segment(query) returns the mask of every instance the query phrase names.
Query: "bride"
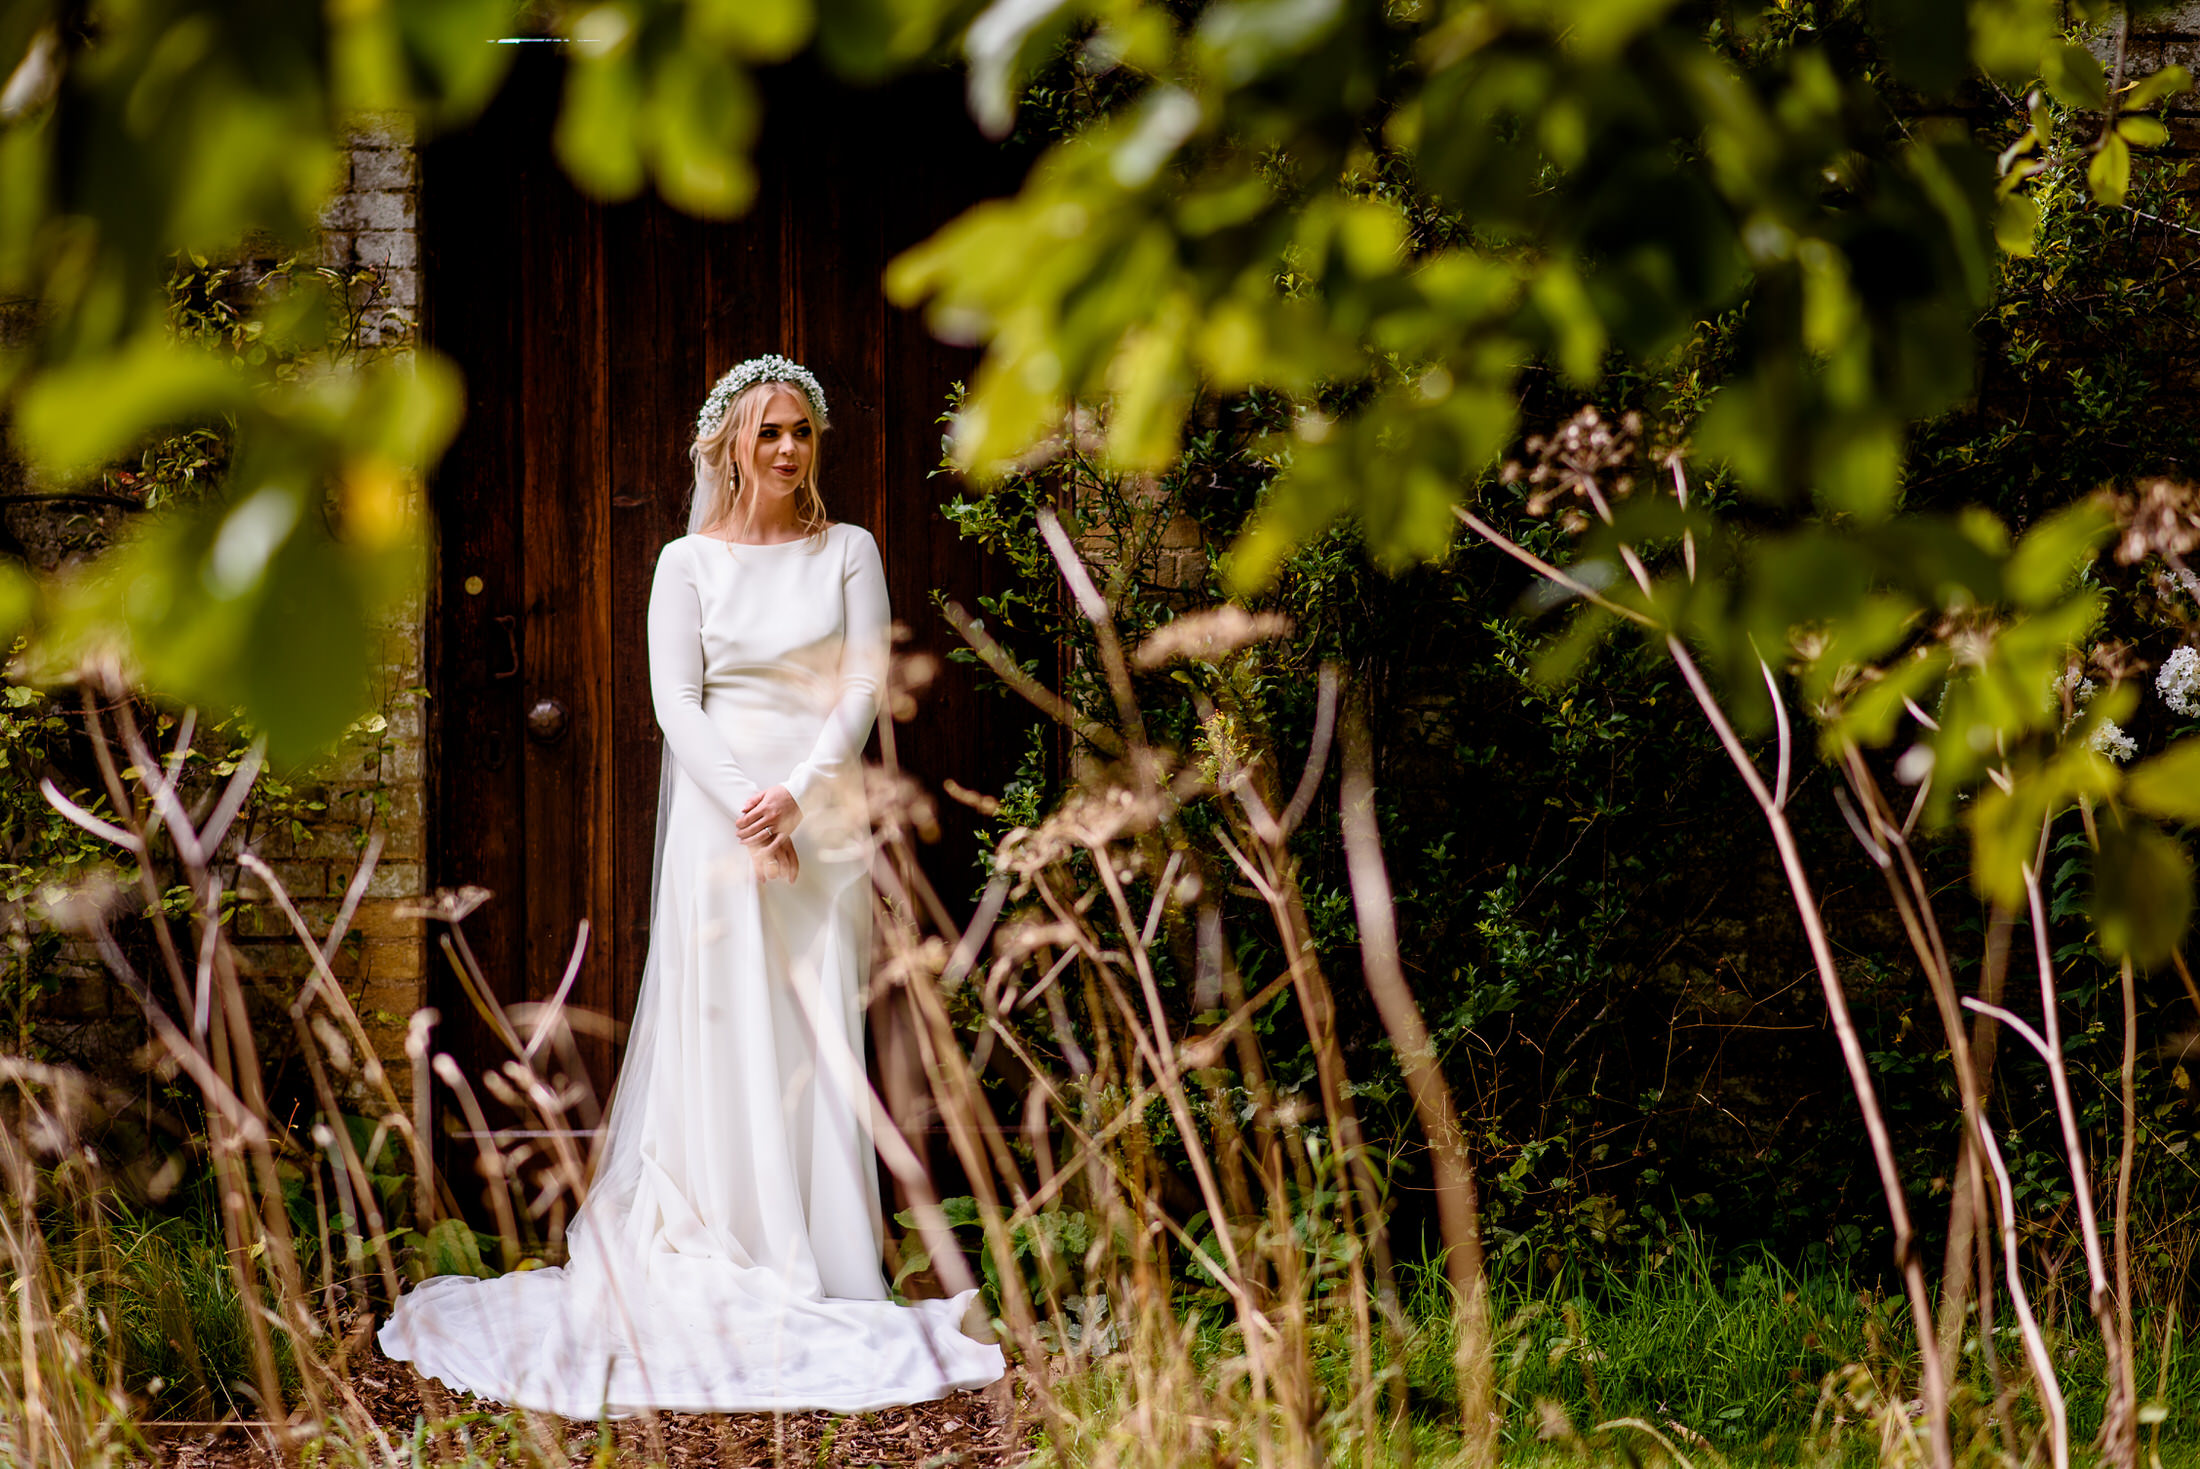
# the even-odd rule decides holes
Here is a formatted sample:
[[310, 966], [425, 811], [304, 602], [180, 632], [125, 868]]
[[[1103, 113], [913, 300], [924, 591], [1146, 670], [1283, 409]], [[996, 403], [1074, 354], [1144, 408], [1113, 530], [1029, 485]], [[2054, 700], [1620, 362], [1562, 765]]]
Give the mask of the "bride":
[[869, 1410], [984, 1385], [1003, 1374], [1002, 1352], [958, 1330], [969, 1297], [893, 1305], [881, 1278], [878, 1180], [868, 1137], [860, 994], [870, 950], [870, 897], [860, 761], [877, 709], [888, 644], [888, 602], [878, 547], [863, 529], [827, 520], [816, 482], [827, 406], [815, 377], [783, 356], [743, 361], [715, 384], [697, 420], [690, 533], [662, 549], [647, 617], [652, 702], [666, 741], [650, 951], [595, 1180], [569, 1235], [569, 1264], [489, 1279], [433, 1277], [402, 1297], [378, 1336], [384, 1351], [457, 1389], [578, 1419], [640, 1411]]

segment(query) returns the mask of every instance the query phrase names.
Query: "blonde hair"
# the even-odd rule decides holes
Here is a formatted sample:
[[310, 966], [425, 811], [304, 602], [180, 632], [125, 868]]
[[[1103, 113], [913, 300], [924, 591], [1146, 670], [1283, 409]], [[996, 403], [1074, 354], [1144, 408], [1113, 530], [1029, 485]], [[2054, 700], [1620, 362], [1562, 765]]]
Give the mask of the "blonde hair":
[[803, 529], [813, 537], [823, 534], [829, 520], [817, 485], [825, 423], [800, 384], [782, 381], [762, 381], [743, 389], [730, 404], [716, 429], [697, 436], [689, 452], [695, 475], [693, 494], [703, 508], [702, 528], [715, 527], [752, 513], [754, 504], [743, 495], [742, 468], [752, 462], [760, 434], [765, 408], [776, 391], [786, 390], [802, 403], [812, 429], [812, 455], [798, 491], [797, 517]]

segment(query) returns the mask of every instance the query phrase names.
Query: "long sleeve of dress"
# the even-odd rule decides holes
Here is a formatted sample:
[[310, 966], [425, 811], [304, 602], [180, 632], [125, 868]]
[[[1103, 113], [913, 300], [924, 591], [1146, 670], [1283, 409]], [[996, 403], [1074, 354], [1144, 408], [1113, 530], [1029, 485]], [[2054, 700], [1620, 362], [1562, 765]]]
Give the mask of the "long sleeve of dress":
[[839, 670], [839, 696], [808, 757], [792, 771], [784, 784], [799, 806], [806, 804], [808, 792], [857, 768], [878, 711], [890, 645], [890, 610], [882, 561], [874, 538], [853, 527], [843, 576], [844, 634]]
[[701, 599], [691, 563], [675, 541], [660, 554], [646, 619], [651, 691], [655, 714], [669, 749], [682, 771], [713, 800], [736, 818], [758, 789], [702, 707], [704, 659], [701, 637]]

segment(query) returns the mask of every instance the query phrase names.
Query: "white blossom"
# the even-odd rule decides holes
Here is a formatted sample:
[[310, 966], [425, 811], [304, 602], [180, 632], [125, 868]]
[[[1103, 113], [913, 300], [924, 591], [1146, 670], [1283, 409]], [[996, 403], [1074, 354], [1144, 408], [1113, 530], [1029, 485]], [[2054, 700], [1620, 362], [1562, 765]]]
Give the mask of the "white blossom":
[[2189, 645], [2179, 647], [2170, 654], [2158, 671], [2156, 681], [2157, 691], [2171, 710], [2185, 717], [2200, 717], [2200, 651]]
[[2119, 762], [2127, 762], [2137, 754], [2136, 741], [2112, 721], [2103, 719], [2094, 730], [2088, 742], [2091, 748], [2109, 759]]
[[2071, 666], [2058, 676], [2049, 689], [2046, 700], [2049, 710], [2057, 708], [2065, 692], [2069, 693], [2072, 711], [2082, 710], [2097, 692], [2098, 687], [2094, 680], [2081, 674], [2077, 668]]
[[[2137, 750], [2136, 741], [2112, 720], [2102, 719], [2086, 741], [2089, 747], [2105, 757], [2118, 762], [2125, 762], [2135, 757]], [[2074, 667], [2057, 679], [2051, 690], [2051, 702], [2068, 689], [2073, 711], [2072, 720], [2065, 723], [2065, 730], [2098, 692], [2098, 686], [2092, 678], [2081, 676]]]

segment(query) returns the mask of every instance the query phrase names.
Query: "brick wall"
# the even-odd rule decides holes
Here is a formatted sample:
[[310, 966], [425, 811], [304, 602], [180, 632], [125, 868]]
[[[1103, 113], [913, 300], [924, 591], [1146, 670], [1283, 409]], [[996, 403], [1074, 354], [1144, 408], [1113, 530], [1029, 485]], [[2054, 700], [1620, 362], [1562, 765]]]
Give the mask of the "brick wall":
[[[427, 891], [427, 656], [425, 599], [413, 598], [384, 629], [382, 705], [365, 751], [335, 772], [330, 787], [330, 820], [291, 860], [304, 880], [323, 883], [322, 906], [337, 907], [356, 868], [356, 849], [338, 848], [377, 832], [384, 849], [352, 925], [354, 938], [335, 964], [400, 1095], [411, 1092], [411, 1064], [405, 1060], [405, 1030], [415, 1009], [428, 1002], [425, 921], [410, 911]], [[374, 269], [379, 290], [361, 316], [361, 346], [394, 347], [416, 340], [420, 307], [420, 156], [409, 116], [385, 114], [360, 120], [348, 138], [345, 184], [322, 226], [330, 263]]]
[[371, 348], [407, 345], [414, 339], [420, 295], [417, 218], [418, 190], [417, 150], [412, 119], [404, 114], [376, 114], [361, 118], [346, 138], [346, 183], [322, 218], [324, 262], [332, 266], [374, 270], [380, 291], [367, 305], [361, 323], [360, 343]]
[[[2170, 64], [2179, 64], [2200, 78], [2200, 4], [2189, 1], [2134, 18], [2124, 47], [2126, 81], [2146, 76]], [[2200, 153], [2200, 89], [2167, 99], [2158, 110], [2172, 132], [2169, 151], [2179, 154]], [[2112, 71], [2118, 39], [2116, 25], [2103, 26], [2088, 39], [2090, 47]]]
[[[390, 1080], [404, 1095], [414, 1075], [402, 1052], [408, 1021], [424, 998], [424, 921], [406, 911], [422, 898], [425, 866], [424, 605], [417, 599], [397, 610], [384, 627], [376, 709], [358, 726], [337, 763], [314, 773], [304, 795], [326, 805], [303, 830], [244, 830], [234, 836], [268, 861], [316, 934], [326, 934], [370, 837], [382, 839], [380, 864], [332, 965], [357, 1007]], [[321, 263], [364, 273], [354, 295], [359, 347], [406, 352], [416, 337], [419, 291], [417, 239], [417, 151], [409, 117], [385, 115], [362, 118], [345, 139], [345, 183], [322, 218]], [[143, 1055], [144, 1024], [135, 1004], [117, 989], [88, 941], [70, 936], [40, 962], [52, 986], [33, 1019], [41, 1040], [59, 1045], [61, 1055], [118, 1078], [132, 1073]], [[48, 572], [105, 543], [133, 512], [90, 495], [28, 501], [26, 492], [53, 492], [1, 445], [0, 549]], [[279, 1051], [289, 1045], [285, 1008], [312, 964], [281, 912], [245, 880], [234, 928], [240, 962], [270, 1017], [265, 1043]], [[33, 319], [28, 302], [0, 301], [0, 346], [16, 345]], [[270, 262], [275, 246], [247, 242], [239, 256], [246, 279]], [[371, 1090], [358, 1058], [338, 1081], [363, 1097]]]
[[[344, 941], [331, 962], [399, 1095], [409, 1095], [413, 1072], [403, 1050], [410, 1016], [425, 1001], [425, 922], [415, 911], [424, 893], [425, 829], [421, 608], [409, 605], [385, 629], [379, 708], [362, 722], [343, 756], [323, 771], [316, 791], [327, 807], [305, 830], [261, 830], [244, 837], [273, 871], [316, 936], [328, 933], [372, 839], [381, 838], [379, 857]], [[243, 894], [263, 900], [239, 910], [234, 929], [241, 972], [283, 994], [308, 974], [312, 962], [281, 910], [249, 881]], [[363, 1067], [338, 1080], [364, 1097], [370, 1089]]]
[[[381, 837], [380, 858], [333, 966], [359, 1012], [389, 1078], [402, 1096], [410, 1091], [413, 1073], [403, 1049], [410, 1016], [425, 1000], [425, 922], [413, 910], [425, 894], [425, 604], [417, 597], [398, 609], [384, 627], [377, 710], [361, 724], [324, 783], [325, 812], [308, 830], [254, 833], [253, 842], [317, 934], [328, 931], [371, 838]], [[407, 352], [417, 333], [419, 291], [417, 152], [412, 120], [402, 114], [361, 117], [347, 136], [345, 184], [322, 217], [323, 263], [372, 273], [357, 293], [360, 346]], [[240, 961], [256, 978], [301, 979], [310, 961], [279, 911], [266, 904], [241, 913], [236, 928]], [[347, 1079], [364, 1091], [363, 1067]]]

